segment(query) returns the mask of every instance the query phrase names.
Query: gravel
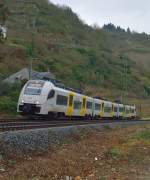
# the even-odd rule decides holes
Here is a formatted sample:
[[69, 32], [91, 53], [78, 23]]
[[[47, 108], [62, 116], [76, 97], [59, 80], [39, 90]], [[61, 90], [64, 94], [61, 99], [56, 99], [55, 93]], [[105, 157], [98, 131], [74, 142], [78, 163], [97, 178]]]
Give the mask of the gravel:
[[84, 134], [85, 133], [94, 130], [92, 129], [98, 130], [102, 130], [106, 128], [126, 127], [129, 125], [138, 125], [143, 124], [150, 123], [150, 122], [143, 122], [139, 121], [141, 122], [129, 122], [111, 123], [107, 124], [103, 123], [104, 124], [86, 125], [71, 126], [63, 127], [47, 128], [43, 129], [29, 130], [18, 131], [12, 132], [8, 132], [0, 133], [0, 157], [2, 158], [3, 155], [7, 155], [20, 154], [24, 153], [23, 154], [35, 152], [46, 152], [51, 147], [62, 144], [64, 142], [72, 142], [72, 138], [76, 135]]

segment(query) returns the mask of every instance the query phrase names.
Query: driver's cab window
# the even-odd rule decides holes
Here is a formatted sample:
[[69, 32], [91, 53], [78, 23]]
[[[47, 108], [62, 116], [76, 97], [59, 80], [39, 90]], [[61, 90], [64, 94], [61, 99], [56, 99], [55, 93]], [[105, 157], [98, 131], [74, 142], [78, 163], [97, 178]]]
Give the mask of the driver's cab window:
[[54, 97], [55, 93], [55, 91], [53, 90], [51, 90], [48, 95], [48, 98], [46, 99], [50, 99]]

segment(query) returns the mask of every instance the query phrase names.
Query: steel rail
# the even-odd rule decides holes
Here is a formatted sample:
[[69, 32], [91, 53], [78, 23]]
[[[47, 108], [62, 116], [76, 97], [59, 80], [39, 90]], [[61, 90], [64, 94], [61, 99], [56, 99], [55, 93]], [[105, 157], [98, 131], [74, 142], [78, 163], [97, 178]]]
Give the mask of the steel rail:
[[138, 121], [147, 122], [149, 121], [145, 120], [90, 120], [80, 121], [82, 120], [74, 121], [61, 121], [55, 120], [53, 121], [49, 121], [31, 122], [13, 122], [9, 123], [5, 122], [0, 122], [0, 130], [1, 132], [8, 131], [12, 131], [21, 130], [30, 129], [47, 128], [55, 127], [72, 126], [82, 125], [91, 124], [100, 124], [104, 123], [108, 124], [112, 123], [127, 122], [140, 122]]
[[[65, 123], [69, 123], [67, 122], [73, 123], [82, 122], [80, 123], [85, 122], [83, 123], [87, 122], [91, 123], [98, 122], [119, 122], [132, 121], [136, 121], [134, 120], [117, 120], [119, 119], [113, 120], [89, 120], [85, 119], [81, 120], [72, 120], [62, 119], [58, 120], [59, 119], [55, 120], [48, 120], [50, 121], [46, 120], [39, 120], [41, 121], [37, 120], [38, 121], [32, 120], [26, 120], [28, 121], [23, 120], [22, 122], [22, 120], [18, 121], [20, 120], [15, 121], [11, 120], [13, 121], [0, 121], [0, 126], [11, 125], [18, 125], [16, 124], [20, 125], [18, 124], [22, 125], [25, 124], [23, 125], [28, 124], [36, 124], [51, 123], [63, 123], [61, 122]], [[146, 120], [141, 120], [144, 121]], [[139, 119], [138, 121], [140, 121]]]

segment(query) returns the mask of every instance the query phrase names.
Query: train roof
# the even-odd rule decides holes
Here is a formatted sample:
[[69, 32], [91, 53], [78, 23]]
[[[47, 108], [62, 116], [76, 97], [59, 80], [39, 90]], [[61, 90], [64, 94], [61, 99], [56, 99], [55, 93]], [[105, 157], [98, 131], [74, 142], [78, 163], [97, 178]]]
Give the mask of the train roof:
[[62, 82], [55, 79], [51, 79], [49, 80], [30, 80], [26, 83], [31, 82], [46, 82], [51, 84], [52, 85], [56, 88], [62, 91], [67, 93], [69, 91], [73, 92], [74, 93], [75, 93], [80, 96], [84, 96], [90, 99], [94, 99], [96, 100], [103, 101], [105, 103], [112, 103], [116, 105], [117, 104], [120, 106], [125, 106], [135, 108], [135, 105], [125, 105], [121, 103], [119, 102], [121, 101], [115, 101], [113, 102], [108, 100], [108, 99], [100, 97], [100, 96], [91, 97], [87, 95], [83, 94], [81, 90], [76, 90], [72, 88], [68, 87], [67, 87], [62, 83], [60, 83]]

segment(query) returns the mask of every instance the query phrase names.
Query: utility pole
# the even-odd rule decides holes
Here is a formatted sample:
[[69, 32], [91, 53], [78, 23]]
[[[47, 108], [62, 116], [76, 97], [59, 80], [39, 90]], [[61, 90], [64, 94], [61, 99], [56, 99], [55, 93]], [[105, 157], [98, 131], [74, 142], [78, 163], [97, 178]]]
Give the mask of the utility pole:
[[128, 89], [128, 71], [127, 73], [128, 69], [128, 64], [127, 59], [129, 59], [125, 56], [121, 56], [120, 58], [122, 61], [122, 66], [123, 70], [121, 74], [121, 79], [122, 87], [121, 100], [122, 104], [127, 104]]

